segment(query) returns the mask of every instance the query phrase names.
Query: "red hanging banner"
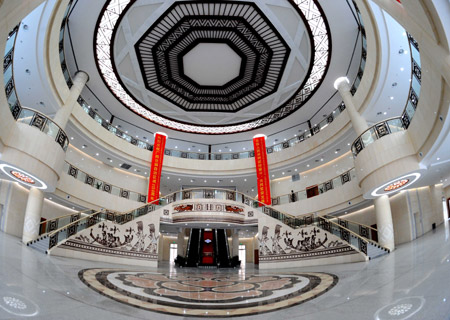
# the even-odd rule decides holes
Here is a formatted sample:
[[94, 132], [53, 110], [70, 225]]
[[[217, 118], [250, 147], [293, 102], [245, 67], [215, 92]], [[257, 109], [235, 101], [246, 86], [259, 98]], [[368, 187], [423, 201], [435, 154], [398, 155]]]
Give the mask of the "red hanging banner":
[[155, 137], [152, 156], [150, 175], [149, 182], [148, 197], [147, 199], [149, 203], [152, 203], [159, 199], [160, 187], [160, 183], [164, 154], [165, 146], [167, 135], [160, 133], [155, 133]]
[[267, 159], [265, 139], [266, 137], [263, 135], [258, 135], [253, 138], [254, 149], [257, 179], [258, 191], [258, 200], [263, 203], [267, 205], [271, 205], [270, 184]]

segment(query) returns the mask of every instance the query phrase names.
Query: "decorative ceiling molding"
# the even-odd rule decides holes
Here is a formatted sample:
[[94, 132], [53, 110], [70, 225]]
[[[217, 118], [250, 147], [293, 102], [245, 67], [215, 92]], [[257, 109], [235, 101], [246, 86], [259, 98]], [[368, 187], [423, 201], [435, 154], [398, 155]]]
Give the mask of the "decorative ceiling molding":
[[[181, 131], [203, 134], [227, 134], [248, 131], [271, 124], [287, 116], [297, 110], [311, 97], [322, 81], [328, 69], [330, 58], [331, 43], [329, 36], [329, 29], [321, 9], [316, 0], [288, 1], [295, 7], [306, 24], [312, 43], [311, 62], [307, 75], [302, 84], [290, 99], [271, 113], [262, 116], [254, 120], [242, 123], [224, 126], [202, 126], [169, 119], [149, 109], [135, 99], [117, 75], [112, 54], [112, 43], [116, 29], [122, 17], [135, 1], [131, 0], [111, 0], [106, 3], [98, 20], [94, 42], [97, 67], [105, 83], [113, 94], [119, 100], [129, 109], [146, 119], [162, 126]], [[214, 16], [223, 11], [225, 7], [234, 6], [243, 7], [252, 3], [239, 1], [207, 2], [181, 1], [176, 5], [196, 5], [199, 10]]]

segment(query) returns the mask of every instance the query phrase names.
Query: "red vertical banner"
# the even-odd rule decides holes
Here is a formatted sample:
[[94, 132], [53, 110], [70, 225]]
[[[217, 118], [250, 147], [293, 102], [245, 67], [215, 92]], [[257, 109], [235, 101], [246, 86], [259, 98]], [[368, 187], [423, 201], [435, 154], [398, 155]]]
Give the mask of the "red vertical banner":
[[266, 146], [265, 139], [267, 138], [263, 135], [256, 135], [253, 139], [255, 157], [256, 171], [257, 176], [258, 198], [259, 201], [267, 205], [271, 205], [270, 182], [269, 177], [267, 157]]
[[155, 133], [155, 137], [152, 156], [149, 182], [148, 197], [147, 199], [149, 203], [152, 203], [159, 199], [160, 187], [160, 183], [164, 154], [165, 146], [167, 135], [163, 133], [159, 133]]

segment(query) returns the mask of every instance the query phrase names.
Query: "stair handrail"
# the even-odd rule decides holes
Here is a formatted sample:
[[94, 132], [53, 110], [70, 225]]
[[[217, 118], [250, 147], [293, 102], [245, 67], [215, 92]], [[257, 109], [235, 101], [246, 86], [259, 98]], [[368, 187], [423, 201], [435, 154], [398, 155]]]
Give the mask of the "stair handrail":
[[43, 221], [40, 222], [40, 225], [47, 223], [49, 223], [53, 221], [57, 220], [70, 216], [78, 214], [82, 214], [88, 211], [94, 211], [94, 209], [84, 209], [86, 210], [79, 211], [69, 214], [64, 215], [51, 219]]
[[320, 216], [319, 219], [322, 219], [334, 225], [347, 231], [351, 234], [360, 239], [364, 241], [369, 242], [373, 245], [377, 246], [383, 249], [388, 252], [390, 252], [390, 249], [387, 248], [382, 246], [378, 243], [370, 239], [366, 238], [363, 237], [345, 227], [340, 225], [339, 224], [332, 221], [323, 217], [324, 216]]
[[362, 223], [356, 222], [352, 220], [347, 219], [335, 216], [329, 215], [325, 215], [323, 216], [328, 218], [326, 219], [331, 219], [331, 218], [335, 219], [339, 219], [342, 220], [347, 221], [354, 224], [363, 226], [375, 231], [379, 231], [377, 229]]
[[[135, 211], [138, 211], [149, 206], [157, 206], [159, 202], [163, 200], [167, 200], [175, 194], [182, 192], [200, 190], [216, 190], [232, 192], [244, 196], [244, 200], [246, 198], [254, 202], [253, 205], [258, 204], [257, 208], [262, 207], [260, 208], [266, 207], [272, 210], [285, 216], [290, 219], [296, 220], [300, 220], [301, 218], [295, 216], [281, 211], [263, 203], [258, 200], [239, 191], [230, 189], [220, 188], [189, 188], [174, 192], [154, 200], [148, 203], [137, 208], [123, 213], [107, 211], [97, 211], [92, 214], [79, 219], [71, 223], [48, 234], [48, 238], [56, 234], [64, 229], [68, 229], [72, 225], [78, 224], [81, 221], [88, 219], [95, 215], [102, 214], [113, 214], [114, 222], [119, 217], [129, 214]], [[382, 248], [389, 252], [390, 250], [381, 246], [377, 243], [369, 239], [365, 238], [346, 228], [338, 224], [323, 217], [319, 216], [314, 218], [314, 220], [321, 219], [336, 225], [339, 227], [344, 229], [349, 232], [357, 238], [363, 241], [372, 243], [372, 244]], [[276, 218], [268, 214], [262, 210], [259, 211], [278, 220], [282, 222], [291, 227], [291, 226], [282, 219]], [[157, 209], [163, 208], [171, 203], [184, 200], [193, 200], [191, 199], [183, 199], [179, 200], [171, 201]], [[148, 213], [152, 212], [156, 210], [156, 208], [152, 209], [154, 210], [148, 211], [144, 215]], [[232, 201], [239, 202], [234, 200]]]

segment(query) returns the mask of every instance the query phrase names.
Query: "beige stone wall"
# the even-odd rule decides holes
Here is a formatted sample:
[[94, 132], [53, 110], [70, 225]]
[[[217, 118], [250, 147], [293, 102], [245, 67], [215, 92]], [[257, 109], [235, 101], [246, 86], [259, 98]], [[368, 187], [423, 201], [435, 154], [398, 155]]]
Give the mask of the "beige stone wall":
[[[2, 207], [0, 214], [0, 230], [4, 232], [18, 237], [22, 237], [23, 225], [25, 212], [29, 191], [17, 183], [4, 180], [0, 180], [0, 204]], [[53, 202], [45, 198], [42, 213], [42, 218], [51, 219], [76, 212], [76, 211]]]

